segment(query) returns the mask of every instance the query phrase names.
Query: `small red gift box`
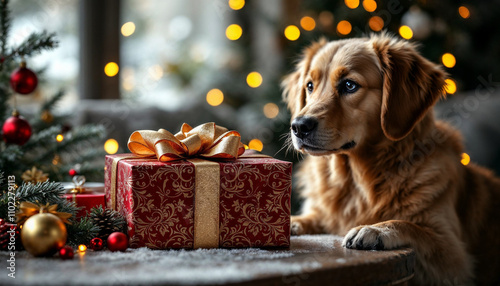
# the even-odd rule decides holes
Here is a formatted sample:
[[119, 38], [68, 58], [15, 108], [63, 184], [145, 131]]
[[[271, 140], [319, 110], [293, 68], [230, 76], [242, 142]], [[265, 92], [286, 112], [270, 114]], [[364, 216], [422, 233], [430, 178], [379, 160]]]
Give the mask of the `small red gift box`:
[[102, 183], [94, 183], [90, 182], [85, 184], [78, 192], [71, 192], [74, 187], [71, 183], [65, 184], [65, 189], [69, 192], [62, 196], [69, 201], [75, 202], [76, 205], [81, 208], [76, 215], [76, 219], [87, 215], [93, 207], [106, 206], [104, 190], [104, 187]]
[[161, 162], [156, 159], [134, 158], [133, 154], [106, 155], [105, 165], [105, 190], [107, 207], [115, 209], [124, 215], [127, 220], [131, 247], [147, 247], [155, 249], [180, 248], [239, 247], [289, 247], [290, 239], [290, 207], [292, 163], [258, 155], [254, 157], [244, 155], [238, 159], [229, 161], [193, 159], [188, 159], [166, 162]]

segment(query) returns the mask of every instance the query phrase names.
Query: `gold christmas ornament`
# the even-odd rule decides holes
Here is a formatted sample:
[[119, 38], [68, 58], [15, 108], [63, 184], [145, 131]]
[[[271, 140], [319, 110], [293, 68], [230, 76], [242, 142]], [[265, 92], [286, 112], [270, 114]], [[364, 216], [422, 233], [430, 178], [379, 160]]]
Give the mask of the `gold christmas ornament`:
[[40, 213], [34, 215], [28, 219], [27, 219], [22, 228], [21, 233], [21, 238], [24, 248], [30, 253], [35, 256], [51, 256], [54, 254], [65, 245], [67, 238], [67, 231], [63, 222], [56, 215], [49, 213]]
[[44, 110], [41, 114], [40, 118], [42, 118], [40, 119], [46, 123], [51, 123], [53, 121], [54, 117], [50, 111], [46, 110]]
[[52, 255], [65, 245], [67, 237], [67, 231], [64, 223], [69, 223], [68, 219], [71, 217], [71, 214], [62, 212], [56, 212], [57, 205], [48, 205], [50, 204], [42, 205], [26, 202], [21, 202], [20, 207], [20, 211], [16, 214], [18, 224], [22, 225], [21, 232], [21, 238], [23, 245], [28, 252], [35, 256], [48, 256]]
[[48, 180], [48, 174], [47, 174], [43, 172], [44, 171], [37, 169], [34, 165], [31, 170], [27, 170], [23, 173], [21, 177], [23, 181], [27, 183], [30, 182], [34, 184], [38, 183], [39, 182], [44, 182]]

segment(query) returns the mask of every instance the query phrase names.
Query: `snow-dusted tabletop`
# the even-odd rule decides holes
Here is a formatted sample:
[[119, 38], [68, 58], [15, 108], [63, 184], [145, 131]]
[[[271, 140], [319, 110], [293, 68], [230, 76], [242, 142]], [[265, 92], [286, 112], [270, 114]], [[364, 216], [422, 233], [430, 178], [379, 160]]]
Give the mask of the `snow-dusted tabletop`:
[[[8, 277], [8, 270], [2, 266], [0, 284], [5, 285], [170, 285], [308, 285], [326, 285], [336, 282], [337, 285], [382, 285], [405, 282], [413, 276], [415, 257], [413, 251], [409, 249], [390, 251], [365, 251], [351, 250], [341, 247], [341, 237], [329, 235], [306, 235], [292, 237], [290, 249], [271, 250], [267, 249], [209, 249], [187, 250], [152, 250], [145, 248], [129, 249], [125, 252], [88, 251], [83, 254], [76, 253], [73, 260], [62, 260], [56, 256], [49, 258], [34, 258], [24, 251], [16, 253], [16, 268], [15, 279]], [[0, 252], [6, 258], [9, 252]], [[5, 267], [7, 262], [2, 258]]]

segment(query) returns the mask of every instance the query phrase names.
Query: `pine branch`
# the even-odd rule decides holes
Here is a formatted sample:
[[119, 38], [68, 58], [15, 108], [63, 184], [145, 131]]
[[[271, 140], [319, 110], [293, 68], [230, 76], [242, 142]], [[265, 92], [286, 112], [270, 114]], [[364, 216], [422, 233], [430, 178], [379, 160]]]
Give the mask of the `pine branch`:
[[[5, 85], [1, 84], [0, 87], [0, 121], [3, 122], [6, 118], [10, 116], [10, 112], [9, 114], [10, 109], [7, 104], [10, 94], [8, 87]], [[0, 69], [1, 71], [1, 67], [0, 65]]]
[[29, 183], [25, 183], [18, 188], [16, 192], [16, 200], [20, 202], [23, 201], [35, 202], [37, 201], [42, 204], [48, 203], [51, 204], [60, 204], [62, 200], [61, 195], [65, 192], [64, 188], [61, 184], [54, 182], [44, 182], [42, 183], [33, 184]]
[[35, 32], [31, 34], [28, 38], [15, 49], [11, 51], [9, 57], [16, 55], [16, 54], [23, 57], [27, 57], [35, 55], [45, 50], [49, 50], [54, 48], [58, 46], [58, 42], [55, 38], [55, 33], [50, 33], [50, 34], [45, 31], [41, 32], [42, 33]]
[[64, 95], [64, 91], [62, 90], [60, 90], [53, 96], [48, 100], [44, 102], [40, 110], [42, 112], [46, 110], [47, 111], [52, 111], [54, 108], [56, 104], [56, 103], [60, 101]]
[[83, 207], [78, 207], [74, 202], [70, 201], [69, 201], [65, 198], [60, 197], [59, 202], [58, 204], [57, 202], [57, 211], [60, 212], [64, 212], [72, 214], [71, 220], [75, 218], [77, 213]]
[[[14, 145], [7, 145], [0, 153], [0, 169], [4, 171], [5, 173], [10, 174], [13, 172], [9, 171], [15, 167], [17, 170], [17, 167], [19, 167], [14, 164], [23, 156], [23, 152], [21, 151], [20, 146]], [[4, 144], [3, 142], [0, 144]]]
[[[46, 204], [46, 203], [58, 205], [57, 211], [70, 213], [74, 217], [79, 208], [72, 202], [68, 202], [65, 198], [60, 197], [65, 192], [64, 188], [61, 184], [54, 182], [47, 182], [34, 184], [28, 183], [23, 183], [16, 191], [15, 197], [16, 207], [18, 207], [20, 202], [26, 201], [35, 203]], [[8, 193], [4, 192], [0, 198], [0, 218], [6, 218], [8, 214]]]
[[80, 221], [74, 221], [71, 225], [67, 225], [68, 239], [68, 244], [72, 246], [77, 246], [80, 244], [84, 244], [88, 245], [91, 239], [97, 236], [99, 231], [99, 227], [95, 225], [91, 219], [87, 217], [83, 217]]
[[39, 162], [44, 161], [50, 159], [56, 153], [68, 152], [69, 153], [73, 152], [79, 149], [75, 146], [88, 143], [89, 140], [95, 140], [104, 138], [105, 134], [105, 130], [104, 126], [98, 125], [99, 126], [91, 125], [85, 125], [80, 127], [73, 129], [70, 136], [66, 136], [66, 137], [63, 141], [49, 147], [47, 151], [34, 159], [35, 162]]
[[[61, 126], [57, 125], [56, 126], [52, 126], [48, 128], [33, 134], [29, 141], [24, 145], [22, 147], [23, 152], [26, 152], [30, 150], [34, 150], [40, 147], [44, 147], [49, 148], [54, 145], [55, 139], [57, 135], [61, 132]], [[37, 153], [41, 152], [37, 149]]]
[[[39, 115], [29, 120], [30, 124], [31, 124], [32, 130], [36, 130], [36, 132], [34, 133], [39, 132], [45, 130], [54, 126], [58, 126], [62, 128], [61, 125], [68, 120], [68, 115], [52, 115], [53, 117], [52, 121], [48, 122], [42, 120], [42, 113], [39, 114]], [[60, 129], [57, 134], [61, 133], [62, 129]]]
[[[6, 54], [6, 50], [7, 40], [9, 33], [11, 20], [10, 22], [10, 10], [8, 7], [9, 1], [7, 0], [2, 0], [4, 1], [0, 1], [0, 55], [3, 55], [2, 56]], [[0, 71], [2, 68], [4, 63], [0, 63]]]

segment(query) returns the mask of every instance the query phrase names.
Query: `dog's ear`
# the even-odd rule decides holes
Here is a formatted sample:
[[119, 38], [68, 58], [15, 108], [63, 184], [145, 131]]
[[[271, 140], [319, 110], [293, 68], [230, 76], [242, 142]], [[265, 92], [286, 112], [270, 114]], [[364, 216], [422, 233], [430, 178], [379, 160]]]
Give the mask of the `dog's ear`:
[[382, 129], [386, 137], [394, 141], [401, 140], [409, 134], [426, 113], [444, 93], [444, 89], [446, 74], [439, 66], [427, 60], [418, 53], [414, 45], [406, 41], [396, 39], [383, 34], [371, 38], [374, 49], [380, 61], [383, 77], [383, 89], [381, 113], [381, 123]]
[[304, 85], [305, 78], [310, 67], [311, 60], [320, 48], [324, 46], [327, 42], [326, 38], [322, 38], [317, 42], [315, 42], [305, 49], [301, 57], [300, 61], [296, 64], [294, 72], [286, 76], [285, 77], [281, 84], [283, 91], [282, 95], [284, 100], [287, 104], [290, 111], [293, 115], [299, 111], [305, 106], [306, 100], [305, 88]]

